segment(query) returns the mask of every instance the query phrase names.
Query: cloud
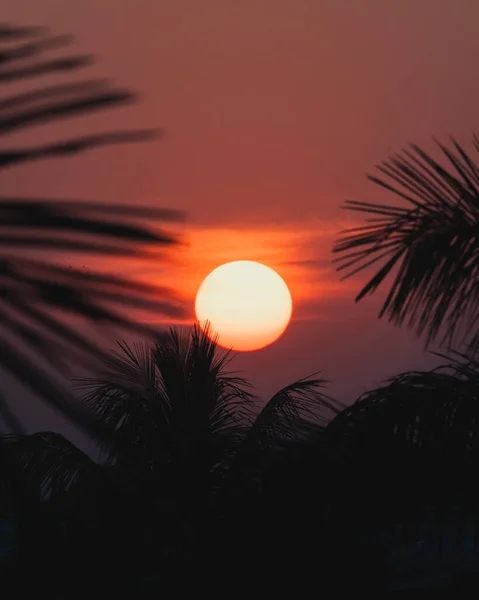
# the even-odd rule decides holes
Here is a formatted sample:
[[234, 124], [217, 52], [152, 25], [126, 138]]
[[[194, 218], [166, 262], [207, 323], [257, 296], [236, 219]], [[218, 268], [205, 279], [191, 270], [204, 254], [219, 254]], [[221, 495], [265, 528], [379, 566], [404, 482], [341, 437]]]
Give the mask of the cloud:
[[359, 286], [353, 280], [342, 281], [332, 262], [331, 248], [338, 231], [351, 226], [351, 221], [316, 221], [266, 224], [246, 222], [224, 225], [204, 224], [186, 225], [184, 230], [179, 230], [183, 242], [180, 246], [171, 248], [164, 254], [158, 255], [157, 259], [146, 261], [131, 260], [127, 261], [112, 260], [102, 265], [109, 271], [171, 288], [179, 295], [187, 309], [187, 319], [194, 319], [194, 299], [198, 288], [205, 277], [216, 267], [226, 262], [237, 260], [254, 260], [265, 264], [276, 270], [285, 280], [292, 293], [294, 304], [293, 318], [299, 320], [321, 318], [324, 306], [334, 299], [353, 297]]
[[352, 286], [351, 282], [342, 282], [332, 263], [331, 249], [336, 233], [345, 227], [345, 223], [318, 221], [268, 225], [247, 223], [230, 226], [198, 225], [188, 230], [188, 246], [184, 249], [183, 264], [171, 273], [173, 286], [181, 292], [192, 304], [196, 291], [204, 278], [211, 270], [226, 262], [236, 260], [253, 260], [266, 264], [274, 269], [284, 278], [291, 290], [295, 304], [295, 316], [309, 311], [316, 314], [317, 310], [306, 309], [305, 305], [316, 304], [322, 300], [351, 295]]

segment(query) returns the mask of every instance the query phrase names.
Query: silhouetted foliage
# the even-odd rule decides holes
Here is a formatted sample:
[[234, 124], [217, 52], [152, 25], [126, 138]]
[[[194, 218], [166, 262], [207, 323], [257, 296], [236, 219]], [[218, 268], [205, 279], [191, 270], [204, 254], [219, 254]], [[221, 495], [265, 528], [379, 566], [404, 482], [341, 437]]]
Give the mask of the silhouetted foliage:
[[[181, 332], [173, 328], [155, 344], [129, 346], [123, 343], [110, 356], [100, 377], [81, 381], [86, 388], [83, 403], [117, 435], [110, 444], [101, 439], [105, 458], [99, 466], [56, 433], [6, 437], [5, 442], [20, 467], [28, 508], [18, 513], [22, 533], [22, 559], [34, 569], [39, 568], [33, 557], [39, 528], [51, 528], [49, 560], [61, 561], [65, 582], [80, 568], [89, 570], [73, 597], [81, 597], [94, 579], [102, 593], [156, 594], [161, 588], [184, 592], [209, 589], [211, 563], [218, 571], [218, 581], [237, 581], [236, 590], [243, 593], [252, 588], [305, 593], [317, 579], [338, 592], [378, 593], [430, 567], [448, 570], [454, 580], [470, 568], [471, 554], [460, 540], [479, 526], [479, 502], [475, 482], [478, 461], [477, 428], [478, 365], [472, 358], [458, 354], [435, 371], [403, 373], [366, 393], [327, 424], [317, 417], [323, 407], [336, 408], [335, 402], [322, 394], [322, 380], [303, 380], [278, 392], [258, 414], [246, 381], [226, 369], [232, 355], [222, 350], [198, 327]], [[424, 565], [411, 554], [401, 558], [402, 549], [418, 543], [437, 544], [437, 556]], [[103, 543], [84, 558], [94, 539]], [[120, 568], [123, 574], [121, 581], [108, 579]], [[40, 573], [49, 573], [45, 557]]]
[[[45, 399], [79, 421], [88, 421], [88, 417], [67, 401], [68, 393], [46, 376], [38, 357], [63, 373], [72, 362], [91, 365], [105, 355], [73, 322], [71, 317], [99, 325], [133, 329], [151, 334], [151, 328], [134, 323], [121, 306], [135, 307], [172, 317], [180, 316], [181, 310], [171, 290], [97, 272], [88, 272], [75, 266], [68, 267], [61, 260], [66, 250], [73, 255], [91, 254], [116, 257], [135, 256], [159, 260], [153, 249], [170, 248], [177, 241], [173, 235], [158, 228], [160, 221], [177, 221], [181, 216], [177, 211], [139, 206], [121, 206], [73, 200], [38, 198], [0, 198], [0, 205], [0, 365]], [[107, 81], [84, 81], [35, 87], [20, 93], [10, 93], [0, 99], [0, 135], [5, 135], [36, 125], [49, 123], [127, 104], [135, 100], [133, 94], [110, 85]], [[51, 51], [70, 45], [70, 37], [52, 37], [43, 29], [3, 25], [0, 29], [0, 84], [5, 86], [59, 72], [69, 74], [93, 62], [90, 56], [57, 56]], [[98, 133], [27, 148], [0, 151], [0, 168], [6, 168], [45, 158], [70, 156], [102, 145], [148, 140], [155, 136], [157, 132], [132, 130]]]
[[[84, 393], [82, 402], [112, 434], [109, 443], [102, 437], [100, 442], [104, 452], [103, 465], [98, 466], [59, 436], [44, 434], [22, 437], [9, 437], [5, 440], [23, 473], [25, 483], [38, 491], [51, 510], [57, 510], [69, 522], [68, 506], [74, 507], [75, 520], [83, 513], [81, 521], [88, 529], [89, 507], [103, 497], [115, 498], [116, 509], [121, 515], [121, 536], [109, 533], [117, 551], [127, 557], [132, 577], [155, 576], [173, 582], [186, 567], [196, 577], [204, 577], [208, 560], [223, 561], [222, 544], [229, 545], [224, 535], [236, 528], [241, 540], [257, 517], [250, 510], [258, 505], [270, 469], [286, 460], [288, 445], [294, 447], [307, 436], [305, 422], [319, 423], [318, 413], [328, 399], [320, 392], [324, 382], [317, 379], [303, 380], [286, 388], [275, 395], [257, 417], [248, 382], [227, 369], [233, 354], [219, 348], [211, 333], [196, 326], [183, 331], [173, 328], [153, 345], [139, 344], [132, 347], [124, 343], [107, 360], [104, 372], [97, 377], [80, 380]], [[69, 545], [80, 544], [77, 532], [69, 526]], [[208, 555], [200, 556], [204, 539], [212, 546]], [[100, 530], [111, 522], [110, 517], [103, 516]], [[235, 554], [231, 548], [228, 561]]]
[[[375, 291], [394, 270], [398, 268], [380, 313], [397, 325], [406, 323], [420, 335], [425, 334], [427, 343], [434, 342], [442, 332], [441, 342], [451, 345], [455, 339], [463, 339], [474, 348], [478, 345], [479, 294], [478, 231], [479, 223], [479, 168], [470, 154], [453, 139], [451, 148], [437, 144], [448, 163], [446, 167], [415, 145], [383, 162], [378, 168], [382, 176], [368, 176], [370, 180], [410, 203], [409, 207], [353, 201], [346, 202], [346, 208], [371, 215], [366, 225], [344, 231], [333, 251], [342, 255], [335, 261], [340, 263], [339, 270], [346, 269], [348, 277], [378, 262], [383, 263], [381, 267], [356, 297], [356, 302]], [[473, 144], [475, 151], [479, 150], [479, 139], [474, 137]]]
[[[384, 385], [361, 396], [357, 402], [338, 415], [326, 429], [322, 442], [325, 448], [323, 468], [331, 485], [330, 512], [348, 516], [348, 527], [361, 527], [364, 534], [379, 531], [392, 531], [396, 525], [401, 523], [416, 532], [417, 537], [427, 519], [442, 525], [453, 519], [460, 528], [456, 515], [465, 523], [472, 521], [479, 527], [479, 498], [477, 494], [476, 473], [479, 462], [479, 391], [477, 370], [468, 376], [459, 362], [428, 372], [406, 372], [387, 381]], [[351, 506], [348, 499], [353, 497], [355, 503]], [[337, 473], [342, 473], [341, 482], [337, 478]]]

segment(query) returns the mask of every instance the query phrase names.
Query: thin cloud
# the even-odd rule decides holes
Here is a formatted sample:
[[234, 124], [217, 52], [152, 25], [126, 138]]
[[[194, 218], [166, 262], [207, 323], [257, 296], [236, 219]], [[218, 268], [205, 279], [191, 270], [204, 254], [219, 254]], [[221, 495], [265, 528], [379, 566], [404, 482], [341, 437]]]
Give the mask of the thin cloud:
[[295, 222], [291, 224], [277, 223], [271, 225], [238, 223], [232, 226], [206, 224], [187, 225], [182, 237], [183, 244], [171, 250], [167, 261], [110, 261], [103, 265], [108, 272], [118, 272], [150, 283], [173, 288], [188, 310], [185, 324], [194, 319], [194, 300], [198, 288], [205, 277], [216, 267], [226, 262], [237, 260], [251, 260], [263, 263], [276, 270], [285, 280], [292, 293], [294, 304], [293, 320], [317, 319], [321, 312], [320, 305], [335, 299], [351, 297], [357, 286], [353, 280], [342, 281], [332, 262], [331, 248], [337, 232], [355, 224], [343, 221], [318, 221], [305, 223]]

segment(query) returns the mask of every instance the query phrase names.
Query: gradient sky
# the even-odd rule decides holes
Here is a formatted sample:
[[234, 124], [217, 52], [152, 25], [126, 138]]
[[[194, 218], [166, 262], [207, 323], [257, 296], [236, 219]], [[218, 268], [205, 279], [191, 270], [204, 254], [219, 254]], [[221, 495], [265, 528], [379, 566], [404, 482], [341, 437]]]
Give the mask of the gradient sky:
[[[292, 288], [295, 305], [294, 321], [279, 342], [259, 352], [242, 354], [235, 362], [265, 395], [299, 377], [320, 370], [332, 383], [329, 392], [347, 403], [384, 378], [406, 369], [429, 367], [435, 362], [407, 330], [398, 330], [376, 319], [381, 294], [354, 305], [354, 294], [366, 277], [341, 283], [332, 267], [330, 250], [336, 233], [353, 219], [339, 207], [345, 199], [379, 200], [388, 198], [364, 177], [377, 163], [412, 140], [429, 149], [433, 135], [443, 139], [451, 133], [468, 144], [479, 114], [479, 35], [479, 4], [476, 0], [240, 0], [77, 0], [4, 0], [2, 18], [16, 24], [47, 24], [56, 33], [75, 33], [79, 50], [96, 54], [101, 59], [90, 74], [108, 77], [141, 93], [142, 105], [88, 118], [90, 129], [123, 126], [165, 126], [165, 139], [155, 144], [108, 149], [69, 161], [50, 161], [5, 173], [1, 192], [98, 199], [114, 202], [138, 201], [184, 209], [189, 219], [182, 232], [189, 245], [179, 253], [179, 265], [171, 270], [157, 269], [141, 275], [161, 283], [166, 279], [184, 295], [192, 311], [195, 290], [209, 271], [225, 260], [250, 259], [262, 261], [278, 270]], [[48, 139], [66, 128], [30, 131], [27, 139]], [[83, 131], [86, 120], [78, 120], [70, 130]]]

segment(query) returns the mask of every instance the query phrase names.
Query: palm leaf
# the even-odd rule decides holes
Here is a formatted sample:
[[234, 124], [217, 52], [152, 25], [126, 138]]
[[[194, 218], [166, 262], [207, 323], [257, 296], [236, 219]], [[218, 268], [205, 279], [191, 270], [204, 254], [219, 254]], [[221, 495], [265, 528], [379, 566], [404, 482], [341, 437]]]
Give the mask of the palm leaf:
[[[76, 267], [66, 268], [61, 260], [63, 254], [127, 257], [158, 260], [164, 256], [151, 250], [167, 250], [177, 243], [176, 237], [158, 227], [161, 222], [179, 220], [179, 212], [155, 208], [132, 206], [116, 207], [102, 203], [42, 198], [0, 198], [0, 365], [53, 405], [86, 424], [90, 417], [79, 408], [72, 408], [71, 399], [64, 388], [47, 379], [41, 364], [46, 360], [63, 374], [71, 363], [91, 365], [105, 355], [72, 320], [129, 329], [152, 335], [152, 327], [133, 324], [131, 316], [131, 307], [174, 318], [182, 314], [179, 304], [171, 290], [97, 272], [88, 272]], [[36, 125], [43, 125], [127, 104], [135, 100], [135, 95], [104, 82], [87, 79], [9, 93], [0, 100], [0, 137]], [[0, 27], [0, 83], [8, 85], [61, 72], [67, 74], [91, 64], [92, 58], [78, 55], [60, 56], [51, 53], [57, 49], [68, 47], [71, 38], [50, 36], [44, 29], [15, 27], [4, 25]], [[69, 156], [104, 145], [147, 140], [157, 135], [154, 131], [133, 130], [96, 133], [37, 146], [0, 150], [0, 169], [46, 158]]]
[[250, 413], [253, 396], [248, 390], [250, 384], [234, 372], [226, 370], [234, 356], [233, 352], [220, 349], [217, 343], [218, 339], [207, 324], [203, 329], [196, 323], [191, 330], [170, 329], [170, 335], [162, 337], [156, 344], [154, 352], [155, 360], [161, 376], [164, 397], [170, 404], [173, 419], [186, 425], [185, 418], [189, 419], [191, 431], [196, 431], [195, 435], [211, 437], [227, 435], [237, 431], [238, 426], [245, 425]]
[[168, 332], [158, 337], [154, 345], [138, 343], [131, 346], [124, 342], [118, 342], [119, 349], [110, 353], [105, 362], [105, 368], [99, 376], [77, 379], [78, 388], [82, 393], [82, 405], [95, 414], [98, 421], [115, 434], [114, 446], [108, 441], [102, 448], [110, 457], [119, 456], [133, 463], [166, 464], [173, 460], [199, 460], [202, 453], [209, 469], [237, 445], [248, 423], [253, 397], [248, 390], [248, 383], [226, 368], [232, 357], [229, 352], [220, 351], [216, 339], [206, 327], [204, 331], [196, 325], [190, 329], [181, 330], [173, 327]]
[[[343, 231], [332, 252], [342, 255], [334, 261], [339, 263], [338, 270], [345, 270], [348, 277], [374, 264], [382, 265], [356, 297], [356, 301], [373, 292], [396, 270], [395, 275], [379, 316], [387, 316], [388, 320], [397, 325], [405, 323], [419, 335], [425, 335], [427, 344], [432, 343], [441, 335], [440, 341], [451, 345], [459, 337], [474, 347], [478, 344], [479, 292], [479, 169], [470, 155], [453, 138], [452, 149], [438, 143], [439, 149], [446, 163], [446, 167], [415, 145], [377, 166], [380, 176], [369, 176], [370, 180], [406, 201], [410, 207], [352, 201], [346, 203], [347, 209], [372, 215], [365, 226]], [[479, 150], [479, 140], [474, 138], [474, 149]]]
[[[418, 527], [428, 515], [443, 521], [459, 509], [465, 514], [479, 516], [479, 499], [474, 485], [479, 457], [479, 380], [476, 372], [453, 361], [429, 372], [412, 371], [403, 373], [388, 380], [381, 386], [362, 395], [355, 404], [343, 411], [326, 427], [321, 443], [322, 469], [325, 488], [332, 511], [353, 521], [362, 519], [366, 528], [379, 520], [382, 524], [411, 523]], [[349, 501], [354, 496], [354, 505]]]
[[239, 455], [260, 453], [266, 450], [277, 449], [287, 444], [293, 444], [301, 441], [311, 432], [311, 423], [317, 428], [325, 425], [322, 418], [325, 408], [331, 409], [336, 413], [338, 409], [335, 402], [321, 391], [327, 382], [321, 378], [308, 377], [297, 381], [281, 389], [267, 402], [258, 415], [248, 432], [239, 450]]

